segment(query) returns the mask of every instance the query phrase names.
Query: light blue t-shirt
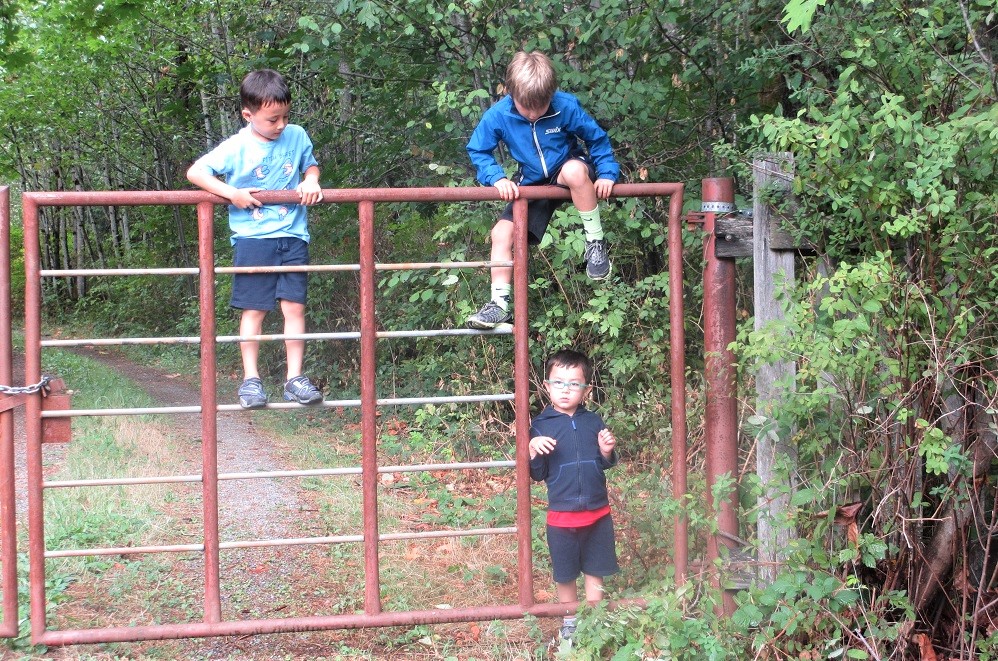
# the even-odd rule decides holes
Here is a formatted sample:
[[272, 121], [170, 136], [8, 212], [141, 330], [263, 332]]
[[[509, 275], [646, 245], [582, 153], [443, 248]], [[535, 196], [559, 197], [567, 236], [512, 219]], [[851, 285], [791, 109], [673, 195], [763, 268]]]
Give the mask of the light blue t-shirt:
[[[317, 166], [312, 143], [305, 130], [298, 125], [288, 124], [277, 140], [265, 141], [253, 135], [248, 125], [197, 160], [196, 164], [216, 176], [224, 176], [227, 183], [238, 188], [257, 188], [265, 190], [294, 190], [300, 183], [304, 172], [311, 166]], [[248, 211], [232, 205], [228, 206], [232, 245], [239, 238], [263, 238], [296, 237], [309, 242], [306, 206], [298, 204], [265, 205]]]

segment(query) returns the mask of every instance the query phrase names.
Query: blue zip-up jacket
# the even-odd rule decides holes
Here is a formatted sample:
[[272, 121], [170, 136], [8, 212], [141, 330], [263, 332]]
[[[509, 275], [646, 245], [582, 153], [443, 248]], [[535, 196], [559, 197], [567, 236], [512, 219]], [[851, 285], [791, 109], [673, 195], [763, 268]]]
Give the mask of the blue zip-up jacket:
[[[500, 142], [506, 144], [514, 160], [519, 164], [522, 178], [516, 183], [526, 185], [546, 183], [569, 158], [583, 156], [587, 150], [598, 177], [616, 182], [621, 170], [614, 157], [608, 135], [591, 116], [587, 114], [575, 96], [561, 91], [556, 91], [547, 112], [533, 124], [517, 112], [511, 96], [507, 95], [486, 111], [472, 135], [466, 148], [476, 169], [478, 181], [484, 185], [490, 185], [508, 176], [493, 155]], [[585, 145], [585, 151], [579, 143], [580, 139]]]
[[539, 454], [529, 463], [530, 477], [536, 481], [546, 480], [550, 510], [568, 512], [596, 510], [609, 504], [604, 471], [616, 465], [618, 458], [615, 449], [608, 460], [603, 457], [598, 448], [598, 433], [606, 426], [599, 415], [580, 406], [571, 417], [548, 406], [531, 421], [530, 437], [545, 436], [554, 438], [557, 442], [552, 452], [546, 455]]

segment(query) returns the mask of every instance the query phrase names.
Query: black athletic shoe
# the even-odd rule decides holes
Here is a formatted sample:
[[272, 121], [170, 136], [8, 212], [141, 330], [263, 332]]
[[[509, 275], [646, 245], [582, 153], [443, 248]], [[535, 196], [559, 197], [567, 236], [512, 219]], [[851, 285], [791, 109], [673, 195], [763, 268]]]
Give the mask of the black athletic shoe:
[[611, 263], [605, 241], [601, 240], [587, 241], [584, 254], [586, 265], [586, 272], [588, 277], [593, 280], [603, 280], [610, 274], [611, 268]]

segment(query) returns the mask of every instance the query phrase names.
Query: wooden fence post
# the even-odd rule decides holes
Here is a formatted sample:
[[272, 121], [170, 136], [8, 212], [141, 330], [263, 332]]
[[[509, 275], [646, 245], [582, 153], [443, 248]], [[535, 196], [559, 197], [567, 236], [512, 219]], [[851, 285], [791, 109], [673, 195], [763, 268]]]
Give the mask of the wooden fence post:
[[[793, 431], [779, 426], [773, 411], [788, 391], [793, 389], [796, 367], [794, 361], [782, 361], [774, 364], [759, 365], [756, 374], [756, 414], [765, 419], [756, 441], [757, 473], [765, 491], [759, 501], [758, 529], [760, 578], [767, 582], [773, 580], [778, 564], [784, 561], [794, 532], [786, 520], [790, 499], [786, 486], [793, 490], [793, 478], [797, 460], [796, 451], [790, 440]], [[755, 329], [759, 330], [772, 321], [782, 320], [784, 316], [780, 300], [791, 293], [794, 285], [796, 251], [774, 248], [772, 238], [780, 229], [780, 218], [769, 201], [774, 193], [785, 196], [789, 195], [793, 173], [793, 159], [790, 153], [762, 154], [753, 161], [753, 252]]]

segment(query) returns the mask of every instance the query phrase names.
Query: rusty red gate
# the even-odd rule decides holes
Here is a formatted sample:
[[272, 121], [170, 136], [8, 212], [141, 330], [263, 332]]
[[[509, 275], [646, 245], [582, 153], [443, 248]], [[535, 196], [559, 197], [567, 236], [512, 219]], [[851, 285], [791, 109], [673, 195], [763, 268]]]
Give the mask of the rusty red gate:
[[[197, 344], [200, 348], [201, 401], [199, 406], [142, 408], [43, 410], [40, 396], [24, 393], [17, 402], [6, 392], [0, 402], [0, 575], [2, 579], [3, 623], [0, 638], [18, 634], [13, 422], [11, 407], [24, 403], [27, 464], [29, 588], [31, 637], [34, 644], [56, 645], [424, 624], [561, 615], [575, 611], [576, 604], [536, 603], [532, 581], [530, 487], [527, 459], [529, 416], [526, 203], [531, 198], [568, 198], [568, 192], [558, 187], [524, 187], [514, 207], [514, 253], [512, 262], [376, 263], [374, 248], [375, 203], [487, 201], [499, 199], [493, 188], [324, 189], [324, 204], [357, 204], [360, 255], [358, 264], [257, 268], [215, 267], [213, 213], [226, 200], [201, 191], [120, 192], [35, 192], [22, 195], [25, 275], [25, 383], [41, 384], [43, 348], [165, 342]], [[290, 339], [360, 341], [360, 400], [324, 400], [322, 407], [360, 407], [362, 459], [358, 468], [219, 474], [217, 459], [217, 413], [242, 410], [216, 401], [216, 345], [246, 340], [275, 341]], [[204, 560], [203, 616], [201, 622], [80, 629], [47, 629], [44, 561], [65, 556], [165, 553], [200, 552]], [[261, 546], [350, 543], [363, 543], [365, 579], [363, 613], [284, 618], [223, 620], [220, 596], [219, 553], [222, 549]], [[142, 205], [196, 206], [199, 232], [199, 266], [195, 268], [88, 269], [42, 270], [39, 241], [39, 211], [46, 206], [137, 206]], [[43, 339], [41, 324], [41, 278], [98, 275], [195, 275], [199, 278], [200, 335], [196, 337]], [[42, 472], [43, 422], [80, 416], [127, 416], [153, 413], [200, 415], [202, 437], [201, 474], [47, 482]], [[201, 483], [203, 506], [203, 535], [200, 543], [126, 548], [51, 549], [45, 547], [43, 493], [46, 489], [163, 483], [171, 482]], [[517, 538], [518, 602], [436, 610], [383, 611], [378, 543], [399, 538], [511, 534]], [[360, 287], [360, 331], [292, 335], [216, 336], [215, 275], [279, 270], [358, 272]], [[363, 534], [233, 542], [218, 537], [218, 485], [220, 480], [343, 474], [349, 472], [362, 476]], [[416, 331], [379, 331], [376, 321], [376, 272], [393, 270], [486, 268], [513, 265], [514, 323], [512, 331], [452, 329]], [[515, 413], [515, 461], [398, 466], [377, 465], [377, 407], [475, 401], [512, 401]], [[504, 468], [515, 469], [516, 527], [384, 534], [379, 533], [377, 484], [379, 472]], [[506, 394], [412, 398], [378, 398], [375, 376], [378, 339], [456, 335], [510, 335], [514, 342], [514, 392]], [[616, 184], [614, 197], [670, 197], [668, 230], [670, 305], [672, 456], [673, 495], [678, 499], [686, 494], [686, 418], [682, 258], [682, 184]], [[7, 187], [0, 189], [0, 384], [11, 384], [10, 251], [10, 207]], [[675, 519], [675, 557], [677, 581], [685, 581], [688, 560], [686, 520]], [[258, 192], [257, 197], [265, 203], [298, 202], [296, 192]], [[268, 404], [270, 409], [291, 408], [298, 404]]]

